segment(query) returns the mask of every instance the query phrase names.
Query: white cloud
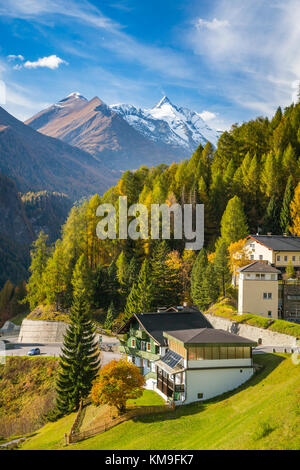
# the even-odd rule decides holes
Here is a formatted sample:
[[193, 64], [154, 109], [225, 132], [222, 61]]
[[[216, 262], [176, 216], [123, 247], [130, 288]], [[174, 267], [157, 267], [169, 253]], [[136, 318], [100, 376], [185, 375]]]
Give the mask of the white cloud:
[[289, 105], [296, 96], [295, 83], [300, 77], [300, 30], [299, 26], [300, 8], [300, 0], [253, 0], [249, 1], [233, 0], [216, 0], [208, 18], [199, 18], [187, 35], [187, 43], [191, 46], [195, 53], [201, 56], [220, 78], [222, 85], [222, 93], [233, 102], [255, 111], [270, 114], [280, 105], [284, 106]]
[[52, 70], [56, 69], [58, 68], [60, 64], [67, 64], [67, 62], [59, 57], [55, 55], [51, 55], [51, 56], [40, 58], [36, 61], [28, 61], [28, 60], [24, 63], [24, 67], [26, 68], [33, 69], [42, 67], [43, 68], [48, 68]]
[[225, 27], [229, 26], [229, 22], [226, 20], [219, 20], [215, 18], [211, 21], [208, 21], [201, 18], [199, 18], [196, 23], [196, 27], [199, 29], [203, 28], [205, 29], [212, 30], [216, 30], [221, 29]]
[[201, 113], [200, 114], [201, 118], [205, 121], [209, 121], [214, 119], [218, 116], [215, 113], [205, 110]]
[[24, 59], [23, 55], [19, 54], [17, 55], [11, 54], [7, 56], [9, 61], [13, 61], [17, 60], [24, 61]]

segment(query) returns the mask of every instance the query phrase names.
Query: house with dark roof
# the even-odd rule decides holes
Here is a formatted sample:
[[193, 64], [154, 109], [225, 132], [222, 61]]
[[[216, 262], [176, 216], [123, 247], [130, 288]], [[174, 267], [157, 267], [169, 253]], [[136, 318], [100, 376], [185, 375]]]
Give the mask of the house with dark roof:
[[124, 335], [120, 351], [126, 356], [128, 360], [136, 364], [146, 379], [146, 388], [155, 390], [167, 400], [171, 400], [178, 404], [185, 404], [201, 400], [205, 400], [234, 389], [250, 378], [253, 372], [252, 348], [256, 346], [255, 342], [226, 331], [214, 329], [205, 316], [196, 307], [177, 307], [158, 312], [135, 314], [120, 328], [119, 333]]
[[281, 236], [268, 234], [270, 235], [249, 235], [246, 241], [244, 248], [249, 257], [249, 261], [266, 261], [277, 268], [283, 273], [290, 262], [294, 266], [295, 270], [300, 270], [300, 237], [283, 235]]

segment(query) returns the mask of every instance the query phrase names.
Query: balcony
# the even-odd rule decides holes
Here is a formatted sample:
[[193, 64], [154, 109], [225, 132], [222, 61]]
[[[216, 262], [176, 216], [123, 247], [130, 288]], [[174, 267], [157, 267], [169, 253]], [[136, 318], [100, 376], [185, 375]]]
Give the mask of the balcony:
[[175, 384], [173, 381], [166, 377], [164, 377], [160, 374], [158, 374], [157, 377], [157, 388], [163, 392], [163, 393], [169, 397], [173, 396], [173, 393], [183, 393], [184, 391], [184, 384]]

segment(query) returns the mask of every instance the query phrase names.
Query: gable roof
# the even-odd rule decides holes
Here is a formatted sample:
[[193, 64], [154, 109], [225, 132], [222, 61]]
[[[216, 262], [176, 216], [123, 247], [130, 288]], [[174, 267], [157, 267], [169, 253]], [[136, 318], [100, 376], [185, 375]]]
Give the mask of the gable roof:
[[133, 319], [136, 319], [146, 331], [158, 344], [163, 345], [165, 344], [165, 339], [162, 333], [171, 329], [176, 330], [203, 328], [208, 328], [213, 329], [213, 327], [204, 315], [194, 307], [186, 307], [177, 311], [171, 313], [167, 312], [163, 312], [147, 313], [135, 314], [119, 329], [119, 333], [127, 331]]
[[265, 262], [261, 261], [255, 261], [243, 267], [237, 269], [238, 272], [249, 272], [268, 273], [272, 273], [279, 274], [282, 272], [271, 265]]
[[253, 239], [274, 251], [300, 251], [300, 237], [289, 236], [269, 235], [250, 235], [247, 239]]
[[203, 345], [212, 344], [223, 345], [230, 346], [228, 345], [251, 346], [255, 346], [258, 344], [256, 342], [229, 332], [224, 330], [218, 329], [201, 328], [199, 329], [195, 329], [176, 331], [169, 331], [165, 332], [165, 336], [174, 338], [187, 345]]

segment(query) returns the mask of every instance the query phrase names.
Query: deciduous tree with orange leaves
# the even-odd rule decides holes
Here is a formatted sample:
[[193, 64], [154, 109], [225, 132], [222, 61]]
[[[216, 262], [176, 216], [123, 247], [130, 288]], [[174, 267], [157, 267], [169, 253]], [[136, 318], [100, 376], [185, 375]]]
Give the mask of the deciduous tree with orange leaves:
[[145, 380], [137, 366], [130, 362], [124, 359], [118, 361], [114, 360], [100, 369], [99, 374], [95, 380], [91, 392], [91, 397], [94, 404], [97, 405], [107, 404], [116, 407], [120, 413], [124, 412], [126, 409], [126, 400], [140, 397], [143, 393], [143, 387], [145, 384]]

